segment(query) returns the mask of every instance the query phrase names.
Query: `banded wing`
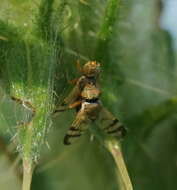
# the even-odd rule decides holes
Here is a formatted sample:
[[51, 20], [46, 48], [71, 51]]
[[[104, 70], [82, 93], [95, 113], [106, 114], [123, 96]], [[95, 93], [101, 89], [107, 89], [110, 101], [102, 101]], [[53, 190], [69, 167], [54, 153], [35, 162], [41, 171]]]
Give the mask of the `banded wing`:
[[110, 135], [119, 137], [120, 138], [125, 136], [127, 132], [127, 131], [124, 125], [110, 112], [105, 108], [102, 105], [102, 108], [100, 112], [100, 121], [103, 129], [106, 133]]
[[85, 82], [85, 77], [83, 76], [81, 76], [78, 80], [76, 84], [69, 94], [64, 100], [62, 104], [56, 109], [54, 110], [53, 114], [64, 111], [70, 109], [75, 108], [80, 106], [81, 102], [81, 101], [80, 97], [82, 89], [85, 84], [86, 80]]
[[67, 105], [71, 104], [77, 100], [77, 99], [80, 95], [80, 89], [78, 85], [76, 84], [74, 87], [65, 99], [64, 98], [63, 104]]
[[87, 128], [87, 124], [89, 121], [88, 117], [84, 109], [81, 109], [77, 114], [75, 119], [71, 125], [71, 126], [68, 130], [64, 138], [64, 143], [65, 145], [69, 145], [71, 144], [81, 136], [88, 127]]
[[69, 94], [64, 100], [64, 104], [68, 104], [67, 105], [71, 104], [76, 101], [77, 101], [80, 96], [81, 93], [86, 83], [87, 82], [85, 77], [83, 76], [81, 76], [78, 80], [76, 84], [72, 90]]

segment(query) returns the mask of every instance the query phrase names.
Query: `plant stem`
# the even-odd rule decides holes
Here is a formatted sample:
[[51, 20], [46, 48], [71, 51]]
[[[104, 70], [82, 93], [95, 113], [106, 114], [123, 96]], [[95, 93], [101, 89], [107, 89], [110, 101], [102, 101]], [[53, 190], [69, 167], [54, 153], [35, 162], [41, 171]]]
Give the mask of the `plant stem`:
[[133, 187], [127, 170], [123, 157], [119, 143], [116, 141], [107, 141], [106, 144], [106, 146], [109, 151], [112, 155], [114, 159], [115, 163], [117, 167], [117, 172], [119, 175], [119, 177], [118, 181], [120, 182], [120, 190], [133, 190]]
[[23, 179], [22, 190], [30, 190], [30, 189], [32, 178], [33, 169], [32, 164], [30, 160], [23, 160]]

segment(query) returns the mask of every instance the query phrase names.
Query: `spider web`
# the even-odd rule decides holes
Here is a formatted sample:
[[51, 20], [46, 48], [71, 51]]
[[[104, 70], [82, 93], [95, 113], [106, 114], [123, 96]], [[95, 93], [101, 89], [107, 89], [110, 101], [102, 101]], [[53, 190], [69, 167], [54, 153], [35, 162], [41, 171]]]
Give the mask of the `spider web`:
[[[147, 38], [143, 41], [142, 37], [145, 31], [139, 32], [139, 28], [144, 28], [136, 24], [140, 21], [132, 22], [138, 30], [132, 31], [132, 27], [131, 22], [123, 20], [115, 29], [116, 33], [108, 49], [110, 56], [108, 62], [102, 62], [102, 69], [104, 74], [101, 75], [101, 87], [103, 90], [102, 100], [104, 105], [114, 114], [126, 122], [130, 117], [133, 118], [138, 114], [142, 114], [146, 110], [162, 104], [176, 96], [177, 91], [176, 86], [177, 77], [176, 70], [176, 61], [174, 65], [170, 65], [167, 60], [163, 60], [164, 54], [158, 51], [158, 46], [152, 50], [151, 49], [153, 45], [150, 42], [143, 51], [139, 51], [149, 42], [149, 38]], [[95, 57], [88, 53], [94, 49], [91, 42], [96, 41], [97, 31], [91, 28], [87, 33], [87, 29], [83, 31], [78, 25], [79, 21], [72, 20], [72, 12], [68, 7], [67, 14], [67, 18], [71, 18], [70, 23], [65, 25], [62, 32], [66, 34], [67, 37], [63, 36], [66, 43], [63, 49], [62, 55], [58, 61], [62, 63], [59, 68], [60, 72], [56, 77], [55, 89], [51, 88], [52, 94], [56, 100], [57, 104], [60, 104], [62, 100], [67, 94], [72, 87], [68, 85], [67, 80], [73, 78], [77, 75], [75, 65], [72, 63], [79, 58], [83, 63]], [[32, 112], [16, 102], [11, 100], [10, 94], [6, 92], [2, 81], [0, 84], [0, 127], [1, 135], [7, 137], [14, 137], [18, 128], [20, 127], [20, 123], [25, 123], [32, 119]], [[55, 125], [54, 123], [55, 130], [52, 138], [57, 139], [57, 148], [60, 147], [63, 151], [63, 147], [59, 145], [64, 134], [73, 118], [73, 116], [67, 114], [54, 119]], [[152, 159], [152, 150], [149, 150], [148, 146], [148, 142], [139, 142], [135, 145], [139, 144]], [[135, 126], [136, 124], [129, 123], [128, 127], [138, 129], [134, 136], [135, 138], [133, 142], [137, 140], [136, 138], [145, 124], [144, 122], [141, 126]], [[125, 149], [129, 151], [132, 147], [132, 153], [130, 150], [130, 159], [135, 160], [134, 154], [139, 151], [134, 151], [131, 138], [129, 144], [129, 148]], [[168, 123], [165, 123], [166, 128], [170, 129], [170, 124], [175, 121], [173, 113], [170, 113], [168, 117]], [[141, 11], [138, 6], [133, 11], [131, 9], [129, 17], [133, 16], [135, 21], [137, 18], [134, 13], [139, 10], [136, 14], [141, 16]], [[159, 129], [153, 128], [155, 134], [162, 134], [165, 127], [160, 130], [161, 124], [155, 125]], [[119, 69], [123, 74], [122, 79], [124, 82], [120, 85], [118, 84], [119, 76]], [[157, 50], [157, 57], [161, 57], [163, 58], [156, 61], [153, 60], [154, 55], [152, 52]], [[54, 39], [56, 39], [56, 35], [58, 28], [54, 28]], [[26, 23], [26, 27], [31, 24], [32, 19], [28, 19], [30, 23]], [[24, 24], [23, 19], [19, 19], [19, 22]], [[4, 12], [0, 12], [0, 16], [4, 14], [8, 14]], [[91, 6], [91, 10], [95, 10], [95, 8]], [[135, 53], [137, 47], [139, 52]], [[131, 136], [133, 130], [128, 134]], [[30, 8], [27, 15], [30, 15]], [[0, 38], [0, 42], [5, 39]], [[56, 46], [52, 48], [56, 51]], [[140, 38], [133, 38], [136, 37], [140, 35]], [[89, 38], [82, 41], [83, 38]], [[88, 41], [89, 45], [84, 42]], [[154, 144], [157, 142], [153, 139]], [[93, 20], [97, 20], [95, 16]], [[167, 107], [163, 107], [165, 111]], [[2, 2], [6, 4], [5, 0]], [[8, 12], [11, 13], [12, 9]], [[53, 104], [50, 109], [52, 110]], [[67, 79], [67, 73], [69, 76]], [[155, 119], [148, 116], [151, 119]], [[139, 44], [143, 47], [137, 45]], [[46, 123], [44, 124], [48, 127]], [[154, 148], [155, 153], [156, 148]]]

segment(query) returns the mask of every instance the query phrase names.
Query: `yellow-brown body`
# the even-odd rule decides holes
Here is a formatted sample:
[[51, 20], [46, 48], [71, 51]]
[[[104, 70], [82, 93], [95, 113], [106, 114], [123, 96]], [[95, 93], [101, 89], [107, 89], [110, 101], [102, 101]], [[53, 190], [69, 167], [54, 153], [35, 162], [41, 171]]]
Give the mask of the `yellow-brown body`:
[[107, 134], [112, 134], [119, 137], [124, 136], [126, 132], [126, 130], [120, 121], [114, 117], [110, 112], [103, 107], [100, 98], [101, 91], [100, 91], [98, 83], [98, 79], [100, 71], [100, 64], [99, 64], [95, 61], [89, 61], [82, 68], [77, 63], [78, 70], [82, 72], [83, 74], [77, 81], [73, 89], [69, 95], [65, 98], [63, 103], [66, 107], [65, 108], [61, 108], [55, 111], [56, 112], [74, 108], [76, 109], [77, 113], [76, 117], [64, 138], [64, 144], [68, 145], [72, 143], [72, 140], [76, 139], [87, 129], [86, 124], [90, 121], [94, 121], [97, 119], [101, 120], [100, 121], [102, 126], [104, 126], [103, 129]]

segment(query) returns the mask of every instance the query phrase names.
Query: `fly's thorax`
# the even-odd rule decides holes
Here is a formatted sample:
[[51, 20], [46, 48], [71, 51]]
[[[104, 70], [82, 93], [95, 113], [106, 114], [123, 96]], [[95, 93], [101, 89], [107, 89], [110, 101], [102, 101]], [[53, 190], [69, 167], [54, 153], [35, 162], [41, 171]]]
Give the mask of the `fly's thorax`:
[[99, 98], [99, 97], [101, 93], [101, 90], [100, 92], [99, 88], [92, 84], [86, 84], [81, 93], [81, 97], [84, 99], [90, 99], [88, 100], [93, 99]]

